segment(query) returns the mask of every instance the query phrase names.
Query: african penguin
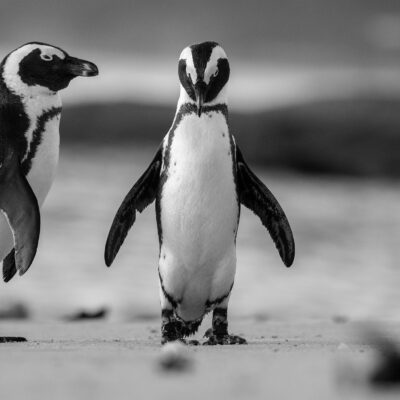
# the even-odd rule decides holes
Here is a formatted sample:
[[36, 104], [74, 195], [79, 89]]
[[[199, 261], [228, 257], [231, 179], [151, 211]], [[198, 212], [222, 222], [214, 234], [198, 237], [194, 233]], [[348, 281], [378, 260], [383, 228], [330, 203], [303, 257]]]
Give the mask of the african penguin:
[[59, 147], [59, 125], [61, 113], [61, 100], [58, 92], [67, 87], [72, 79], [78, 76], [94, 76], [98, 74], [98, 69], [93, 63], [72, 57], [60, 48], [40, 42], [30, 42], [16, 49], [7, 55], [0, 65], [0, 208], [3, 212], [0, 216], [0, 260], [3, 260], [3, 279], [7, 282], [14, 276], [17, 270], [22, 275], [32, 263], [38, 243], [40, 220], [39, 208], [43, 203], [53, 181], [58, 161]]
[[271, 193], [249, 168], [228, 127], [227, 87], [230, 71], [228, 59], [222, 47], [214, 42], [205, 42], [187, 47], [181, 53], [178, 66], [180, 85], [180, 95], [174, 121], [149, 167], [134, 185], [125, 198], [115, 216], [107, 240], [105, 250], [105, 261], [107, 266], [111, 265], [136, 217], [136, 210], [140, 212], [155, 200], [160, 249], [158, 269], [162, 315], [162, 343], [181, 339], [196, 332], [206, 313], [213, 310], [212, 328], [207, 331], [208, 340], [204, 344], [239, 344], [246, 343], [245, 339], [228, 333], [227, 313], [228, 303], [234, 281], [236, 265], [236, 240], [241, 204], [252, 210], [268, 230], [286, 266], [290, 267], [294, 260], [295, 246], [291, 229], [282, 208]]

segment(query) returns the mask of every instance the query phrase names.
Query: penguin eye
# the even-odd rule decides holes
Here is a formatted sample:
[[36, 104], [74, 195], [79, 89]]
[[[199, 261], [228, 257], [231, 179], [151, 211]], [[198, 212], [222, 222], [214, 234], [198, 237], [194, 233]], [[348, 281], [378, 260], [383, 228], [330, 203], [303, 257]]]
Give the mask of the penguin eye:
[[47, 61], [51, 61], [53, 60], [53, 56], [45, 54], [41, 54], [40, 56], [42, 60]]

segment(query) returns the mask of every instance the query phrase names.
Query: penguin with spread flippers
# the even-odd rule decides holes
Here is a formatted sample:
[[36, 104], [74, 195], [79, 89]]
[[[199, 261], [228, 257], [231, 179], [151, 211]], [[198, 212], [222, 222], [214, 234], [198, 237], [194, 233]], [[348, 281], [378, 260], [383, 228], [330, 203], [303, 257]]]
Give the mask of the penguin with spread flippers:
[[94, 76], [98, 74], [98, 69], [93, 63], [72, 57], [60, 48], [40, 42], [30, 42], [16, 49], [7, 55], [0, 64], [0, 155], [2, 164], [0, 170], [0, 257], [3, 262], [3, 278], [7, 282], [18, 272], [22, 275], [29, 267], [35, 255], [39, 236], [40, 216], [38, 207], [42, 205], [54, 179], [59, 156], [59, 125], [61, 113], [61, 100], [58, 92], [67, 87], [72, 79], [78, 76]]
[[252, 210], [268, 230], [286, 267], [292, 266], [295, 253], [295, 244], [289, 223], [280, 205], [272, 194], [249, 168], [228, 127], [227, 87], [230, 71], [228, 59], [222, 47], [214, 42], [205, 42], [184, 48], [179, 60], [178, 71], [181, 89], [175, 119], [149, 167], [134, 185], [123, 201], [113, 221], [105, 246], [105, 263], [110, 266], [136, 218], [136, 211], [142, 212], [144, 208], [155, 200], [160, 249], [158, 270], [162, 313], [162, 343], [182, 339], [196, 332], [206, 313], [213, 311], [212, 328], [207, 331], [207, 344], [246, 344], [245, 339], [228, 333], [227, 310], [236, 270], [236, 239], [240, 214], [240, 203]]

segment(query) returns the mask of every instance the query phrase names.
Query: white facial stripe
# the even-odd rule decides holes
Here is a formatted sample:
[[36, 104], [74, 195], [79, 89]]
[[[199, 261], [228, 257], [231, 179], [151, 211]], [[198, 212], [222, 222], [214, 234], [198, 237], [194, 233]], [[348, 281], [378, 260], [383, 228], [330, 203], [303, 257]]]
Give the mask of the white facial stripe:
[[204, 80], [207, 85], [210, 82], [210, 78], [216, 73], [217, 69], [218, 59], [223, 58], [227, 58], [225, 51], [219, 46], [217, 46], [213, 48], [210, 58], [206, 66], [204, 77]]
[[17, 49], [8, 56], [3, 69], [3, 78], [5, 83], [10, 90], [17, 95], [22, 96], [32, 96], [45, 93], [52, 93], [49, 89], [38, 85], [32, 86], [27, 85], [20, 79], [19, 70], [20, 63], [28, 54], [37, 49], [41, 49], [41, 56], [52, 56], [56, 55], [62, 59], [65, 59], [65, 54], [60, 50], [50, 46], [35, 44], [28, 44]]
[[193, 83], [197, 82], [197, 74], [196, 69], [194, 65], [192, 53], [190, 47], [186, 47], [182, 52], [179, 59], [181, 60], [185, 60], [186, 62], [186, 71], [191, 77]]
[[[218, 45], [213, 48], [209, 61], [207, 62], [204, 79], [205, 83], [209, 84], [211, 77], [217, 72], [218, 59], [227, 59], [227, 56], [223, 48]], [[189, 46], [182, 51], [180, 56], [180, 60], [185, 60], [187, 65], [187, 72], [190, 72], [191, 74], [193, 82], [197, 82], [193, 79], [197, 79], [197, 74], [194, 66], [192, 52]], [[227, 85], [225, 85], [220, 91], [216, 97], [211, 101], [206, 104], [211, 106], [217, 104], [227, 104]], [[182, 105], [182, 104], [189, 103], [194, 103], [193, 99], [190, 98], [185, 89], [181, 84], [180, 86], [180, 95], [177, 106], [177, 113]]]
[[63, 59], [66, 55], [59, 50], [53, 47], [35, 44], [30, 44], [21, 47], [10, 54], [6, 60], [3, 71], [3, 79], [9, 90], [20, 97], [29, 120], [29, 127], [25, 134], [28, 143], [27, 150], [22, 160], [25, 160], [30, 150], [30, 146], [33, 138], [33, 133], [37, 126], [37, 118], [47, 110], [53, 107], [60, 107], [61, 103], [60, 96], [51, 91], [47, 88], [38, 85], [30, 86], [24, 83], [21, 79], [19, 72], [20, 62], [31, 52], [39, 48], [41, 51], [41, 55], [56, 55]]
[[36, 47], [41, 50], [41, 57], [49, 56], [53, 58], [54, 56], [58, 56], [59, 58], [64, 59], [65, 57], [65, 53], [64, 53], [58, 49], [50, 46], [45, 46], [41, 45]]

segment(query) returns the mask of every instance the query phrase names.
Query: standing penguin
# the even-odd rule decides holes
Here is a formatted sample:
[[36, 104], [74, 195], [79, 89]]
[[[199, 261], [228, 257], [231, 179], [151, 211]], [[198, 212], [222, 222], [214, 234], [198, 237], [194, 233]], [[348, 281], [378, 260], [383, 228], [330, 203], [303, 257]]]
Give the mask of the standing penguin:
[[0, 260], [3, 260], [3, 278], [7, 283], [18, 270], [21, 275], [31, 266], [37, 248], [40, 226], [39, 208], [47, 195], [55, 176], [59, 152], [59, 125], [61, 113], [61, 100], [58, 92], [67, 87], [72, 79], [78, 76], [94, 76], [98, 74], [98, 68], [92, 63], [69, 56], [64, 50], [44, 43], [32, 42], [19, 47], [6, 56], [0, 66], [0, 208], [3, 212], [0, 216]]
[[179, 340], [196, 332], [206, 313], [213, 310], [212, 329], [208, 330], [206, 344], [246, 344], [245, 338], [228, 334], [227, 311], [229, 298], [233, 286], [236, 267], [236, 240], [241, 204], [251, 209], [260, 219], [269, 232], [285, 265], [289, 268], [294, 260], [295, 246], [291, 229], [282, 208], [271, 193], [248, 167], [228, 128], [227, 86], [230, 70], [226, 54], [216, 42], [205, 42], [185, 48], [181, 54], [178, 67], [181, 90], [174, 121], [149, 167], [134, 185], [123, 201], [112, 223], [105, 249], [105, 263], [110, 266], [136, 218], [136, 211], [141, 211], [156, 199], [156, 211], [160, 248], [158, 268], [162, 314], [162, 343]]

